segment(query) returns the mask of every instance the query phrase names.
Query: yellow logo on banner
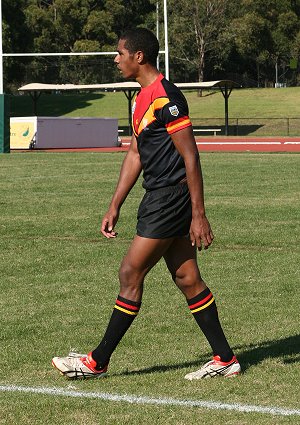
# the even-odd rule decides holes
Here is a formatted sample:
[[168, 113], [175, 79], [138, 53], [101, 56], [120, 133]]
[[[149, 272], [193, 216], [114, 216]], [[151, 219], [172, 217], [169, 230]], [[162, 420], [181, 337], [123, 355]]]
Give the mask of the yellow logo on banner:
[[30, 121], [26, 122], [11, 122], [10, 125], [10, 148], [13, 149], [28, 149], [31, 142], [34, 136], [35, 130], [34, 122]]

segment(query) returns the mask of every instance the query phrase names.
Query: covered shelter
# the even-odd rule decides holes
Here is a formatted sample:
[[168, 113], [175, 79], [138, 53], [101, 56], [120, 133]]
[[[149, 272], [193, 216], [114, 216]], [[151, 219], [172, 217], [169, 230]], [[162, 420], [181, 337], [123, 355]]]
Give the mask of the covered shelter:
[[[54, 84], [32, 83], [23, 86], [18, 89], [18, 92], [29, 93], [33, 101], [33, 109], [34, 115], [37, 115], [37, 102], [42, 93], [48, 91], [48, 92], [79, 91], [122, 91], [125, 95], [128, 101], [128, 119], [129, 127], [131, 126], [132, 110], [132, 101], [135, 94], [141, 88], [138, 82], [121, 82], [117, 83], [110, 83], [86, 85], [64, 84]], [[184, 83], [175, 83], [176, 86], [182, 90], [193, 90], [214, 89], [218, 89], [221, 91], [224, 98], [225, 108], [225, 135], [229, 135], [229, 115], [228, 100], [233, 88], [239, 86], [238, 84], [230, 80], [219, 80], [215, 81], [200, 82]]]

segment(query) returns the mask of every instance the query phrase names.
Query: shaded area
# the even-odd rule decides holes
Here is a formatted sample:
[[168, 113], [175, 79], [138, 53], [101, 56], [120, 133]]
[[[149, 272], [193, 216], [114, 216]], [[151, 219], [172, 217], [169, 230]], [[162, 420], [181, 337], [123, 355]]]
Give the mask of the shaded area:
[[[257, 124], [256, 124], [253, 124], [249, 125], [229, 125], [228, 130], [228, 135], [235, 136], [239, 135], [241, 136], [245, 136], [250, 135], [254, 133], [263, 127], [265, 126]], [[205, 136], [212, 135], [213, 135], [213, 131], [205, 131], [201, 132], [201, 130], [208, 130], [216, 128], [222, 130], [217, 134], [220, 135], [225, 135], [225, 130], [226, 130], [224, 125], [193, 125], [196, 135], [200, 136], [207, 135]]]
[[[39, 116], [61, 116], [66, 115], [77, 109], [84, 109], [91, 105], [94, 100], [103, 98], [106, 94], [96, 93], [66, 94], [54, 94], [44, 93], [37, 103], [37, 111]], [[15, 117], [28, 116], [34, 116], [33, 102], [29, 95], [25, 95], [21, 96], [10, 96], [10, 115]]]
[[[265, 360], [270, 358], [281, 360], [283, 364], [299, 363], [300, 359], [300, 335], [294, 335], [283, 339], [266, 341], [256, 344], [234, 346], [233, 350], [237, 352], [238, 359], [244, 373], [251, 367], [256, 366]], [[198, 360], [166, 365], [154, 365], [150, 367], [131, 371], [127, 371], [115, 374], [113, 375], [136, 375], [156, 373], [161, 373], [179, 369], [192, 368], [200, 368], [209, 358], [211, 354], [204, 353]]]
[[290, 336], [283, 339], [267, 341], [256, 344], [252, 344], [248, 346], [237, 346], [233, 348], [236, 350], [241, 350], [241, 352], [238, 356], [244, 370], [256, 365], [265, 360], [269, 358], [274, 359], [279, 359], [285, 364], [298, 363], [300, 359], [300, 335], [293, 335], [295, 336]]

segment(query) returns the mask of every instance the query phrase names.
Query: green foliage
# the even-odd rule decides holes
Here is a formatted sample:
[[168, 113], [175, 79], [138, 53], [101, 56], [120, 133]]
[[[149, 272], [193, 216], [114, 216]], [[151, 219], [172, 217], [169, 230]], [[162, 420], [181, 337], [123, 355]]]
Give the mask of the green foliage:
[[[20, 3], [5, 1], [3, 10], [4, 20], [4, 51], [41, 52], [115, 51], [118, 36], [129, 24], [133, 26], [143, 24], [148, 15], [152, 13], [154, 7], [150, 0], [133, 1], [115, 0], [92, 1], [88, 0], [44, 0], [40, 1], [30, 0], [24, 0]], [[18, 75], [19, 86], [25, 80], [53, 83], [62, 82], [85, 83], [106, 82], [111, 74], [110, 70], [106, 69], [104, 73], [99, 71], [99, 63], [95, 58], [86, 65], [83, 60], [76, 61], [71, 57], [67, 60], [62, 60], [58, 57], [53, 61], [47, 59], [7, 60], [8, 65], [21, 64], [21, 70], [12, 70], [6, 65], [6, 91], [12, 90], [15, 86], [13, 83], [14, 73]], [[22, 40], [22, 33], [26, 33], [26, 37]], [[143, 14], [139, 14], [140, 10], [143, 10]]]
[[97, 40], [97, 41], [101, 47], [106, 45], [110, 45], [114, 43], [116, 36], [112, 29], [113, 23], [113, 18], [111, 14], [107, 11], [103, 10], [92, 10], [88, 17], [86, 22], [83, 28], [83, 33], [88, 39]]
[[269, 79], [274, 81], [274, 70], [275, 64], [279, 65], [284, 72], [284, 79], [295, 77], [291, 71], [288, 75], [286, 69], [290, 60], [293, 56], [293, 47], [299, 28], [300, 22], [298, 9], [293, 6], [290, 1], [264, 0], [244, 0], [237, 17], [233, 21], [233, 26], [235, 29], [235, 44], [246, 66], [252, 66], [253, 72], [256, 66], [256, 80], [259, 82]]
[[[3, 39], [3, 51], [13, 53], [24, 52], [31, 41], [31, 33], [26, 24], [25, 16], [24, 12], [25, 8], [26, 0], [2, 0], [2, 7], [3, 25], [2, 29], [3, 33], [2, 35]], [[8, 91], [12, 87], [18, 86], [24, 74], [26, 61], [22, 63], [11, 58], [9, 58], [3, 62], [3, 73], [4, 87], [8, 87]]]
[[[298, 59], [300, 48], [300, 2], [296, 0], [233, 0], [229, 2], [225, 0], [168, 0], [168, 7], [170, 66], [171, 79], [178, 81], [186, 81], [228, 79], [238, 79], [240, 83], [253, 86], [273, 86], [275, 81], [275, 63], [282, 82], [291, 85], [297, 85], [300, 65], [294, 69], [289, 69], [290, 59]], [[145, 26], [155, 31], [157, 17], [155, 11], [157, 2], [159, 6], [159, 27], [161, 48], [164, 49], [163, 1], [147, 0], [38, 0], [3, 0], [3, 34], [4, 52], [73, 52], [86, 50], [115, 51], [117, 38], [128, 26]], [[77, 64], [73, 59], [23, 58], [13, 59], [9, 58], [4, 61], [5, 88], [8, 93], [23, 83], [34, 82], [62, 83], [71, 82], [88, 83], [112, 81], [118, 78], [105, 63], [99, 68], [99, 64], [95, 58], [88, 63], [79, 60]], [[164, 58], [159, 60], [163, 64]]]
[[172, 0], [169, 2], [170, 10], [170, 14], [169, 18], [170, 24], [171, 55], [179, 63], [183, 63], [184, 67], [175, 74], [177, 79], [181, 77], [182, 80], [183, 69], [195, 69], [197, 74], [197, 80], [202, 82], [205, 78], [206, 62], [208, 56], [212, 62], [216, 60], [219, 62], [221, 57], [227, 49], [224, 46], [225, 36], [228, 25], [228, 5], [222, 0], [212, 2], [209, 0], [202, 1], [198, 0], [189, 1], [185, 0], [178, 1]]

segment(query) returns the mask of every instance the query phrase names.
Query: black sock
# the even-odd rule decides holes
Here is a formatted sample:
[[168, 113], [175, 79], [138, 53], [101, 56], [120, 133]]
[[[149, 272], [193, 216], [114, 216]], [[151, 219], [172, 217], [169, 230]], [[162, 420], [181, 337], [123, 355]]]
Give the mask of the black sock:
[[97, 369], [101, 369], [107, 365], [112, 354], [116, 347], [132, 323], [139, 311], [141, 303], [128, 300], [118, 295], [113, 312], [103, 339], [97, 347], [92, 353], [92, 358], [97, 362]]
[[219, 321], [217, 309], [213, 296], [208, 287], [206, 289], [196, 296], [188, 301], [189, 308], [199, 326], [206, 337], [212, 349], [214, 356], [219, 355], [222, 361], [226, 362], [231, 360], [233, 356], [233, 353], [227, 341]]

